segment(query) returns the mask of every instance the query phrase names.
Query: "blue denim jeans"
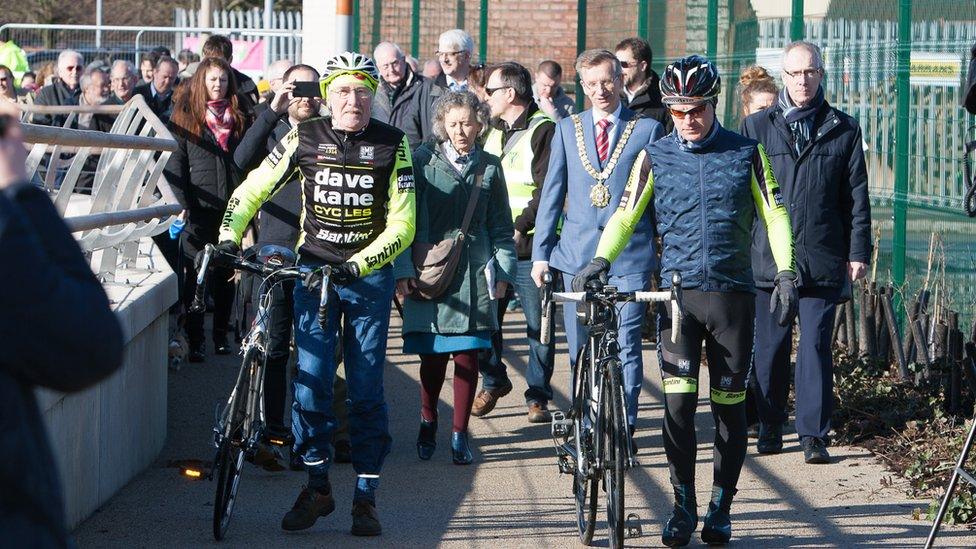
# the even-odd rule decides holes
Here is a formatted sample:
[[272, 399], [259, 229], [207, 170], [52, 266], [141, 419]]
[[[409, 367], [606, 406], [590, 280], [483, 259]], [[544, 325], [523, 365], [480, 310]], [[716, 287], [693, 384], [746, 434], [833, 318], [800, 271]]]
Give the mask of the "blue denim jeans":
[[318, 322], [319, 291], [308, 291], [300, 281], [296, 284], [294, 296], [295, 324], [295, 340], [298, 353], [298, 373], [293, 382], [294, 401], [292, 412], [292, 426], [296, 448], [300, 450], [310, 476], [326, 476], [333, 455], [332, 436], [337, 424], [332, 405], [340, 315], [344, 319], [342, 344], [348, 393], [347, 405], [348, 409], [353, 466], [358, 475], [372, 477], [379, 474], [391, 446], [388, 422], [388, 411], [384, 396], [383, 376], [394, 283], [392, 267], [386, 266], [348, 285], [332, 287], [326, 330]]
[[[524, 394], [526, 403], [537, 402], [545, 405], [553, 398], [550, 382], [554, 367], [554, 357], [552, 345], [544, 345], [540, 342], [541, 318], [541, 298], [540, 291], [531, 278], [532, 260], [519, 260], [518, 264], [515, 287], [526, 319], [529, 353], [525, 375], [528, 386]], [[502, 351], [502, 335], [500, 329], [492, 337], [492, 348], [481, 362], [482, 387], [485, 391], [502, 387], [509, 383], [505, 364], [501, 361]], [[499, 328], [501, 327], [508, 300], [504, 299], [499, 301]]]

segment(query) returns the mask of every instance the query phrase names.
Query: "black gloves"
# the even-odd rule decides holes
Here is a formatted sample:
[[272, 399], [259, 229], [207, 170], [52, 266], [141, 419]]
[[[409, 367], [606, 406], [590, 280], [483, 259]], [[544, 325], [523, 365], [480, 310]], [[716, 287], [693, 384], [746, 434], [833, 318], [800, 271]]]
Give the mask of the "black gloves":
[[794, 322], [798, 309], [798, 292], [796, 286], [796, 274], [791, 271], [780, 271], [775, 278], [775, 287], [772, 293], [769, 308], [771, 315], [779, 306], [779, 313], [777, 317], [778, 324], [783, 327], [788, 326]]
[[236, 256], [240, 254], [241, 250], [240, 246], [234, 242], [229, 240], [225, 240], [218, 243], [215, 247], [216, 251], [226, 254]]
[[608, 280], [607, 274], [611, 265], [605, 258], [599, 257], [595, 257], [592, 261], [581, 270], [573, 279], [571, 285], [572, 291], [577, 292], [581, 292], [586, 290], [588, 285], [597, 289], [605, 285]]
[[360, 275], [359, 265], [354, 262], [348, 261], [332, 269], [330, 280], [336, 284], [343, 285], [347, 285], [358, 279]]

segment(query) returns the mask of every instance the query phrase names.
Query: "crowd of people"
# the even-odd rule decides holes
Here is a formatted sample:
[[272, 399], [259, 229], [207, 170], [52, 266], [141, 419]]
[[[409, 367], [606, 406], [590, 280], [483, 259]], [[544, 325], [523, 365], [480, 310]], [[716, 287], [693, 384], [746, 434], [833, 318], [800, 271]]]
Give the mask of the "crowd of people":
[[[668, 310], [654, 311], [664, 398], [664, 444], [674, 490], [674, 511], [661, 532], [664, 545], [685, 546], [697, 528], [695, 416], [702, 351], [706, 354], [715, 431], [714, 477], [700, 535], [705, 542], [727, 543], [732, 537], [731, 506], [746, 453], [749, 427], [757, 426], [759, 454], [781, 453], [785, 443], [794, 320], [801, 328], [795, 368], [796, 432], [806, 464], [828, 463], [833, 373], [829, 341], [836, 304], [849, 297], [851, 283], [864, 276], [871, 254], [867, 177], [858, 123], [824, 98], [824, 61], [818, 45], [800, 40], [784, 48], [781, 89], [766, 68], [744, 68], [736, 90], [744, 119], [737, 131], [722, 127], [715, 113], [722, 80], [715, 63], [696, 54], [673, 61], [659, 76], [646, 40], [625, 38], [612, 50], [583, 51], [574, 65], [590, 108], [580, 112], [563, 88], [563, 68], [549, 59], [532, 70], [514, 61], [487, 65], [474, 63], [474, 41], [463, 29], [441, 33], [436, 59], [421, 64], [392, 42], [379, 43], [370, 56], [346, 51], [327, 60], [324, 72], [285, 59], [272, 63], [258, 84], [231, 67], [230, 40], [216, 34], [207, 39], [200, 58], [158, 50], [143, 58], [138, 71], [127, 60], [92, 69], [77, 51], [61, 52], [51, 81], [33, 92], [0, 65], [0, 97], [49, 105], [122, 104], [138, 93], [168, 126], [179, 144], [164, 172], [183, 208], [183, 234], [174, 242], [165, 234], [155, 240], [182, 279], [182, 300], [187, 306], [195, 291], [194, 258], [207, 242], [230, 254], [272, 243], [296, 249], [303, 265], [332, 265], [333, 305], [323, 326], [317, 321], [318, 289], [298, 283], [277, 287], [265, 391], [268, 435], [291, 440], [293, 467], [305, 469], [309, 479], [280, 525], [286, 530], [304, 530], [336, 508], [328, 473], [332, 462], [350, 461], [358, 476], [353, 493], [353, 535], [381, 534], [376, 498], [382, 466], [391, 446], [383, 381], [392, 303], [402, 302], [404, 353], [418, 355], [420, 378], [417, 458], [430, 461], [437, 453], [440, 393], [453, 358], [452, 463], [472, 464], [469, 417], [486, 417], [514, 388], [506, 367], [501, 329], [511, 302], [518, 300], [525, 315], [528, 352], [524, 398], [526, 422], [550, 422], [555, 347], [541, 343], [540, 287], [547, 271], [564, 287], [579, 290], [609, 283], [624, 291], [669, 287], [672, 272], [680, 274], [685, 306], [680, 345], [670, 343]], [[630, 434], [634, 437], [644, 376], [642, 326], [649, 313], [643, 304], [620, 306], [619, 342]], [[215, 355], [234, 352], [230, 315], [236, 298], [233, 271], [215, 268], [208, 283], [214, 305], [210, 335]], [[184, 325], [193, 363], [208, 359], [203, 314], [186, 313]], [[563, 321], [572, 367], [588, 330], [570, 307]], [[72, 127], [108, 130], [111, 117], [77, 117]], [[286, 401], [292, 340], [297, 361], [290, 406]], [[318, 97], [296, 94], [298, 83], [317, 82]], [[62, 115], [37, 115], [34, 123], [64, 125]]]

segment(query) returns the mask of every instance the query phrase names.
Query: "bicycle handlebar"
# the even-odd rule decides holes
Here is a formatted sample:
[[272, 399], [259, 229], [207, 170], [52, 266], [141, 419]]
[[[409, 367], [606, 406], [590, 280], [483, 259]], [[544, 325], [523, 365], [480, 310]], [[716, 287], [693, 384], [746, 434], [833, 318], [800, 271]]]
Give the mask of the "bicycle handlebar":
[[605, 286], [597, 290], [589, 290], [582, 292], [551, 292], [552, 276], [548, 272], [543, 275], [542, 300], [542, 329], [540, 335], [540, 342], [547, 345], [551, 342], [551, 313], [555, 302], [570, 303], [596, 303], [611, 304], [631, 302], [643, 303], [652, 302], [669, 302], [671, 306], [671, 342], [677, 344], [681, 338], [681, 326], [683, 315], [681, 304], [682, 292], [680, 275], [675, 272], [672, 276], [672, 285], [669, 290], [659, 291], [643, 291], [621, 292], [612, 286]]
[[289, 280], [296, 280], [301, 279], [306, 287], [313, 287], [318, 276], [321, 275], [320, 299], [318, 317], [320, 324], [324, 327], [326, 323], [329, 292], [329, 282], [332, 268], [327, 265], [317, 268], [305, 266], [284, 267], [250, 261], [239, 256], [218, 250], [213, 244], [205, 244], [204, 253], [197, 276], [197, 285], [189, 311], [196, 312], [205, 311], [206, 275], [212, 263], [218, 264], [236, 270], [256, 274], [273, 283]]

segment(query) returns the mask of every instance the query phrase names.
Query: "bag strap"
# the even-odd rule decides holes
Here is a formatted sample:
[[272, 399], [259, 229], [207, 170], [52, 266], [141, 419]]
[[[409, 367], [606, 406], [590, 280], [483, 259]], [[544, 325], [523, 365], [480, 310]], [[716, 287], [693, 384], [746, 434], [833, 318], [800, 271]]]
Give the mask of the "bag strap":
[[461, 225], [459, 234], [465, 237], [472, 219], [480, 195], [482, 190], [482, 186], [486, 165], [483, 163], [476, 176], [474, 187], [471, 192], [465, 214]]

